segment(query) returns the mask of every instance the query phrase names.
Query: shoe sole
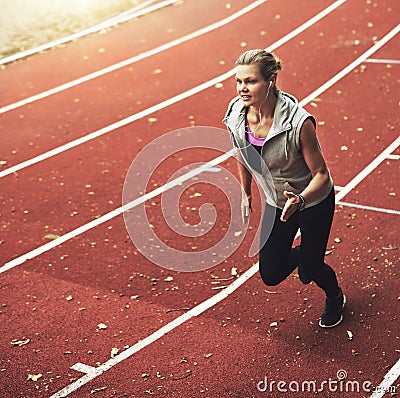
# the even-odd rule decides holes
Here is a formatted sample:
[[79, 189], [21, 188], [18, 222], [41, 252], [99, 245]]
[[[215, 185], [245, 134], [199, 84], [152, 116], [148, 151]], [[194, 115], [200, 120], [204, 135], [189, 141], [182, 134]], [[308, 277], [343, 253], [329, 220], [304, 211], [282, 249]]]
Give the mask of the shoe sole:
[[[343, 318], [343, 315], [341, 315], [340, 319], [335, 323], [331, 325], [325, 325], [321, 323], [321, 319], [319, 322], [319, 326], [322, 328], [332, 328], [338, 325], [342, 322]], [[344, 308], [346, 303], [346, 297], [347, 296], [343, 295], [343, 299], [342, 312]]]

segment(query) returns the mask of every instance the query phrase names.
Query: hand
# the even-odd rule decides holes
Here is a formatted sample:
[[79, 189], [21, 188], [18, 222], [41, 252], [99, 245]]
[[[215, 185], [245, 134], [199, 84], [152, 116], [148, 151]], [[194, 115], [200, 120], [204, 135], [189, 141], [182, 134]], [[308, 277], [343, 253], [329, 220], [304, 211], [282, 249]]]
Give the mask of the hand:
[[286, 191], [284, 191], [284, 195], [287, 199], [287, 200], [283, 209], [280, 219], [282, 222], [286, 222], [298, 209], [299, 204], [300, 200], [298, 196], [292, 192]]
[[243, 193], [242, 196], [241, 208], [242, 220], [245, 225], [248, 221], [250, 216], [251, 211], [252, 213], [251, 201], [252, 203], [252, 198], [251, 194], [249, 195]]

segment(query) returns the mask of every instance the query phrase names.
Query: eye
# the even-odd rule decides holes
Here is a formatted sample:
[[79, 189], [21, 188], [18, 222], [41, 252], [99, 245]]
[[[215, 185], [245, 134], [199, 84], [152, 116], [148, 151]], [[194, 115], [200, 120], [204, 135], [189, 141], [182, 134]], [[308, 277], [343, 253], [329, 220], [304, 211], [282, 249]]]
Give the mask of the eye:
[[257, 83], [257, 81], [252, 79], [250, 79], [249, 81], [248, 79], [248, 84], [253, 84]]

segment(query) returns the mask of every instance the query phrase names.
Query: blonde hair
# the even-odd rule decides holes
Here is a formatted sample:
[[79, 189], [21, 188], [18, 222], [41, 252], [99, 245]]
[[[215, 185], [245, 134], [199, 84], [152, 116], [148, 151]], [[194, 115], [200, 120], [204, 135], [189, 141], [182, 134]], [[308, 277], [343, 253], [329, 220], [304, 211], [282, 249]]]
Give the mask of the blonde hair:
[[252, 49], [254, 50], [249, 50], [240, 55], [236, 62], [235, 66], [242, 65], [248, 65], [255, 64], [259, 65], [260, 72], [265, 80], [269, 80], [272, 76], [277, 74], [282, 68], [282, 61], [273, 54], [261, 49]]

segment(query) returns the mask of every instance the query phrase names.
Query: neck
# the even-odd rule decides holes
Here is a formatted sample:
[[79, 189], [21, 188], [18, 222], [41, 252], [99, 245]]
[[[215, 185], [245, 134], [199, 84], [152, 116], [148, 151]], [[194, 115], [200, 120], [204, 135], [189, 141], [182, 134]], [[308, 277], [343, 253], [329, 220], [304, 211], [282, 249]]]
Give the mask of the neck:
[[[273, 119], [277, 98], [275, 94], [271, 90], [271, 92], [268, 97], [264, 102], [260, 104], [256, 104], [252, 105], [249, 107], [249, 111], [256, 117], [259, 122], [263, 122], [265, 120], [269, 120]], [[260, 119], [261, 116], [261, 121]]]

